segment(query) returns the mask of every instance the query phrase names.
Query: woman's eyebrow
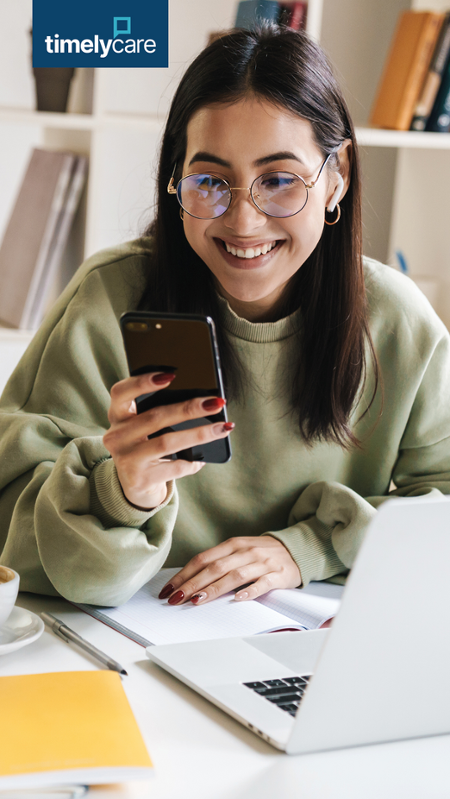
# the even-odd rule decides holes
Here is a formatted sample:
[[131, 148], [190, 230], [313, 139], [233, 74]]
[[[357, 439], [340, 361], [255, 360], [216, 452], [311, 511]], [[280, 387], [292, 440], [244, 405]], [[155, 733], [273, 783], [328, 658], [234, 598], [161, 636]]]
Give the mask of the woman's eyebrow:
[[189, 162], [189, 166], [198, 161], [214, 163], [226, 167], [231, 168], [231, 164], [227, 161], [205, 151], [199, 151], [193, 156]]
[[304, 161], [292, 152], [290, 151], [280, 151], [263, 157], [258, 159], [254, 162], [254, 166], [263, 166], [269, 163], [280, 160], [294, 160], [303, 165], [305, 165]]
[[[284, 160], [294, 160], [304, 166], [305, 162], [291, 151], [279, 151], [255, 160], [253, 165], [259, 167], [275, 161]], [[213, 154], [206, 151], [199, 151], [193, 156], [189, 162], [189, 167], [196, 162], [208, 162], [229, 168], [233, 167], [231, 163]]]

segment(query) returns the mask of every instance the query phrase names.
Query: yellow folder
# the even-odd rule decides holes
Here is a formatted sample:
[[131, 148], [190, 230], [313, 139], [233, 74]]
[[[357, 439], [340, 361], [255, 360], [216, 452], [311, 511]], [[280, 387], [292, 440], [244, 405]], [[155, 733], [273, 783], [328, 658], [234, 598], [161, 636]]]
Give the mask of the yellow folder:
[[152, 764], [118, 674], [110, 671], [76, 671], [0, 677], [0, 710], [2, 739], [0, 749], [0, 789], [65, 782], [77, 782], [87, 784], [123, 781], [150, 776]]

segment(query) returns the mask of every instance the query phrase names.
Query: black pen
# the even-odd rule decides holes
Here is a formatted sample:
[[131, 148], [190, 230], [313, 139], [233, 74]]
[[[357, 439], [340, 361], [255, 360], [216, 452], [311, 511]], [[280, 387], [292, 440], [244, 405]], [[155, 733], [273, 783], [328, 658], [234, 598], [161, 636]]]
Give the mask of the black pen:
[[117, 662], [98, 649], [80, 636], [76, 632], [72, 630], [60, 620], [48, 613], [42, 612], [40, 615], [44, 622], [52, 629], [55, 634], [67, 642], [72, 642], [90, 654], [111, 670], [117, 671], [119, 674], [127, 675], [126, 670]]

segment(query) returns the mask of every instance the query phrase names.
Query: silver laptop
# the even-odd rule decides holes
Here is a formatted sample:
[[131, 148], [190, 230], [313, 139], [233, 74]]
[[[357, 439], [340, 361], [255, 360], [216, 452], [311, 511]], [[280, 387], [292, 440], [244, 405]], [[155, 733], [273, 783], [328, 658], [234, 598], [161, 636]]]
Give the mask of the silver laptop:
[[218, 706], [275, 747], [294, 754], [439, 734], [450, 732], [450, 499], [420, 499], [396, 499], [383, 504], [371, 524], [346, 586], [339, 612], [330, 629], [305, 632], [284, 632], [244, 638], [234, 638], [148, 647], [146, 653], [150, 659]]

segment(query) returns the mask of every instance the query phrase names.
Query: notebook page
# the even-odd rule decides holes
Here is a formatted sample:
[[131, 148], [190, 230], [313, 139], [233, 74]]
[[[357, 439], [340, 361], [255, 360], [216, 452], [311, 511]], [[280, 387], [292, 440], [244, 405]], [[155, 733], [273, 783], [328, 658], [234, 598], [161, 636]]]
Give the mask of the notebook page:
[[196, 606], [189, 602], [179, 606], [171, 606], [165, 601], [158, 600], [158, 595], [163, 587], [180, 569], [163, 569], [145, 585], [123, 606], [109, 609], [105, 608], [96, 616], [120, 625], [132, 631], [153, 644], [180, 643], [192, 641], [251, 635], [275, 629], [293, 626], [292, 619], [284, 615], [282, 611], [256, 602], [235, 602], [233, 592], [204, 605]]
[[323, 623], [337, 614], [340, 604], [340, 598], [344, 586], [315, 582], [308, 585], [306, 589], [275, 589], [256, 600], [260, 604], [284, 614], [309, 629], [316, 629]]

